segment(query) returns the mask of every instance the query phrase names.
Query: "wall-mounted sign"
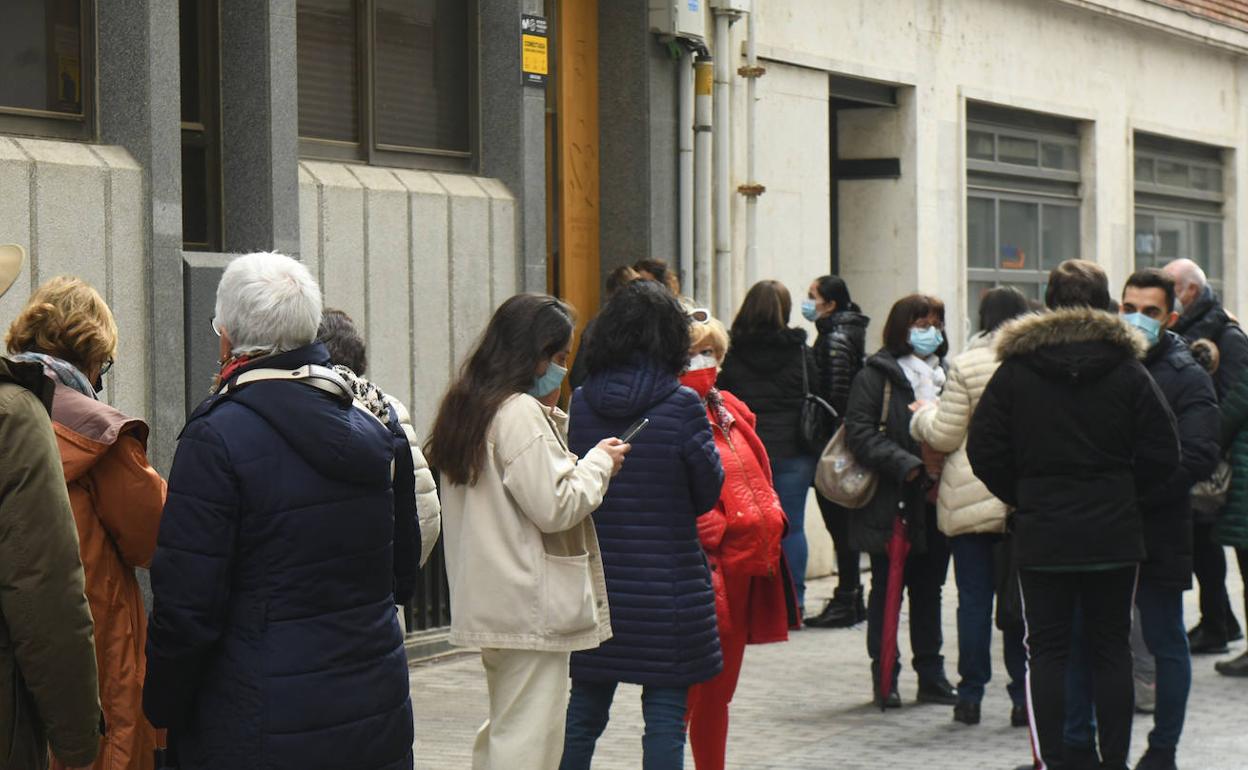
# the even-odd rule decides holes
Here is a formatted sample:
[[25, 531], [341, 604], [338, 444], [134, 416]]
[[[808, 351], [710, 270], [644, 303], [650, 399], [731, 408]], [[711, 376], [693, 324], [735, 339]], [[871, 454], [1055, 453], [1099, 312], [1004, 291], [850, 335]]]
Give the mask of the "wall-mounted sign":
[[548, 23], [544, 17], [525, 14], [522, 18], [522, 65], [523, 81], [525, 85], [545, 86], [549, 74]]

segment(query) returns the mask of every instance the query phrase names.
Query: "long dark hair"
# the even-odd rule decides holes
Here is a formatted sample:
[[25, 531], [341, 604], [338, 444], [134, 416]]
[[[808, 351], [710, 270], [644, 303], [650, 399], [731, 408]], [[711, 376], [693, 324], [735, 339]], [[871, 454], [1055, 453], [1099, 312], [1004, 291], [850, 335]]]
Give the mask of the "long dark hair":
[[634, 365], [640, 362], [651, 363], [663, 371], [676, 374], [687, 366], [690, 342], [689, 321], [684, 309], [672, 293], [655, 281], [637, 280], [622, 286], [607, 303], [595, 322], [592, 343], [585, 353], [588, 373], [592, 374], [609, 369]]
[[773, 280], [762, 280], [753, 285], [747, 293], [732, 323], [731, 332], [732, 337], [761, 333], [780, 331], [788, 327], [792, 304], [790, 292], [781, 282]]
[[846, 283], [840, 276], [828, 274], [820, 277], [815, 280], [817, 292], [824, 302], [836, 302], [836, 312], [848, 311], [860, 312], [859, 308], [852, 300]]
[[1027, 298], [1018, 289], [1011, 286], [1005, 286], [992, 289], [985, 293], [980, 301], [979, 314], [979, 329], [984, 334], [991, 334], [1006, 322], [1031, 311]]
[[426, 446], [429, 461], [451, 484], [474, 485], [485, 463], [486, 436], [492, 422], [503, 402], [512, 395], [529, 391], [538, 365], [566, 348], [573, 333], [573, 314], [571, 308], [554, 297], [537, 294], [519, 294], [505, 301], [494, 314], [476, 347], [462, 366], [457, 380], [452, 383], [442, 401]]

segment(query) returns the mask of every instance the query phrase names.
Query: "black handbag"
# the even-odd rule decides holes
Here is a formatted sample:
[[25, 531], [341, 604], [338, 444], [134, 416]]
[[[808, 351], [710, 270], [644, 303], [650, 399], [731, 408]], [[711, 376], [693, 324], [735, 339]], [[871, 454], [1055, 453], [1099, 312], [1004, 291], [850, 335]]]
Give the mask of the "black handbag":
[[994, 557], [996, 592], [996, 604], [995, 623], [997, 628], [1004, 632], [1025, 626], [1018, 568], [1014, 554], [1014, 536], [1012, 530], [1012, 523], [1007, 517], [1007, 527], [1001, 538], [994, 546]]
[[804, 344], [800, 349], [802, 368], [804, 395], [799, 414], [799, 443], [806, 452], [812, 455], [821, 455], [834, 433], [840, 416], [828, 402], [810, 391], [806, 360], [806, 350]]

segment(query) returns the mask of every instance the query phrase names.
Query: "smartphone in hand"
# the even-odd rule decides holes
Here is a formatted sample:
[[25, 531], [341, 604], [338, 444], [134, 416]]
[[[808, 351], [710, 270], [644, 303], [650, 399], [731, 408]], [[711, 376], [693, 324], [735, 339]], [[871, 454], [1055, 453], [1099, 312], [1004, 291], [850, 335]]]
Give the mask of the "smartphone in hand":
[[648, 418], [643, 417], [630, 426], [619, 438], [624, 443], [631, 443], [635, 438], [639, 434], [646, 428], [649, 422]]

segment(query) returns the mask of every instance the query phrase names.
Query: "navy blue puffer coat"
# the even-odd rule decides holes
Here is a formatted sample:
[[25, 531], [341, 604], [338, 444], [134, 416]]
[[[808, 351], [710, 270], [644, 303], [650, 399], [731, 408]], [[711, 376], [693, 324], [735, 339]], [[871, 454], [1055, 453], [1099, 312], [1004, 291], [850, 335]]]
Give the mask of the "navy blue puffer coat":
[[572, 654], [572, 679], [595, 682], [621, 682], [664, 687], [682, 687], [713, 678], [722, 668], [713, 589], [697, 531], [696, 518], [712, 508], [719, 498], [724, 475], [704, 406], [693, 390], [682, 387], [674, 376], [645, 366], [594, 373], [573, 395], [570, 417], [570, 449], [581, 456], [604, 438], [621, 435], [631, 423], [644, 416], [651, 422], [633, 442], [631, 451], [593, 518], [599, 539], [608, 592], [613, 638], [594, 650]]
[[[404, 645], [393, 601], [392, 436], [374, 417], [317, 389], [299, 383], [266, 381], [249, 384], [226, 396], [207, 401], [192, 415], [179, 441], [151, 574], [155, 603], [149, 630], [144, 708], [154, 725], [167, 727], [182, 770], [412, 770], [413, 723]], [[295, 368], [307, 363], [328, 363], [326, 350], [318, 344], [256, 362], [252, 367]]]

